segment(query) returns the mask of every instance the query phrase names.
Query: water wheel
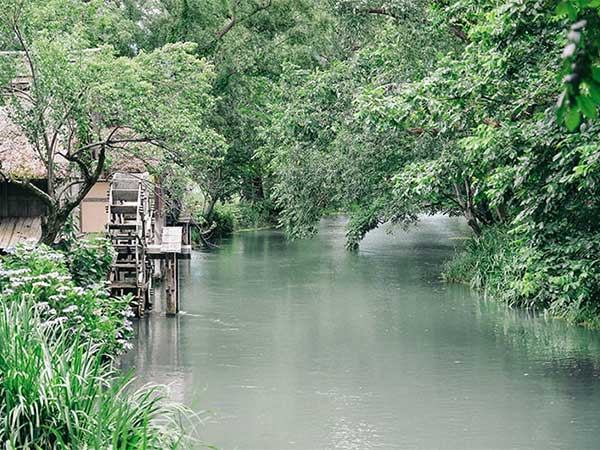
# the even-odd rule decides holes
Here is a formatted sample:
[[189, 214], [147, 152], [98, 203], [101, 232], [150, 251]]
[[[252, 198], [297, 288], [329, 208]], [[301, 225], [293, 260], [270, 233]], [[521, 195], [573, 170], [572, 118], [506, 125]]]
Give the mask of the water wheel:
[[117, 253], [111, 272], [111, 295], [116, 296], [132, 295], [132, 308], [137, 317], [142, 317], [150, 304], [150, 296], [151, 264], [146, 255], [146, 250], [151, 238], [151, 208], [147, 174], [130, 174], [118, 173], [113, 176], [110, 187], [108, 210], [109, 215], [108, 234]]

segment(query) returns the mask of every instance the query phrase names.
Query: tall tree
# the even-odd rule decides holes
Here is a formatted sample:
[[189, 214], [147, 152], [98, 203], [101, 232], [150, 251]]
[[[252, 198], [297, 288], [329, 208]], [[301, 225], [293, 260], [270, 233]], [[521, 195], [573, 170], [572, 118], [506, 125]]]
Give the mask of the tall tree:
[[[211, 66], [194, 55], [196, 50], [194, 44], [173, 44], [149, 53], [143, 53], [134, 58], [116, 57], [110, 47], [82, 50], [88, 42], [65, 32], [33, 26], [31, 18], [38, 1], [12, 1], [5, 4], [2, 13], [3, 36], [11, 36], [18, 51], [4, 55], [3, 98], [6, 102], [10, 119], [20, 127], [46, 171], [47, 189], [40, 189], [26, 175], [2, 174], [3, 179], [23, 187], [39, 198], [46, 207], [47, 212], [42, 221], [42, 242], [53, 243], [73, 209], [78, 205], [103, 173], [110, 153], [136, 153], [142, 144], [160, 147], [164, 153], [175, 158], [200, 140], [204, 142], [213, 137], [204, 118], [215, 102], [209, 94], [213, 74]], [[22, 89], [9, 80], [19, 71], [29, 79], [29, 87]]]

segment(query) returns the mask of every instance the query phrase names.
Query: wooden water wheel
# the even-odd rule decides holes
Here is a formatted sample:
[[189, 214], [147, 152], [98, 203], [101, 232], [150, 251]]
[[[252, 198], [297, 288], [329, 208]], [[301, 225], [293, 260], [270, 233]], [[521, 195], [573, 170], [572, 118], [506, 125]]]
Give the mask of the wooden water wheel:
[[118, 256], [113, 264], [110, 278], [111, 284], [111, 292], [113, 296], [123, 296], [129, 294], [133, 296], [132, 305], [135, 315], [141, 318], [150, 306], [151, 261], [147, 257], [147, 248], [152, 238], [152, 228], [151, 224], [152, 208], [148, 185], [148, 174], [134, 174], [118, 173], [113, 176], [110, 187], [108, 210], [109, 215], [108, 232]]

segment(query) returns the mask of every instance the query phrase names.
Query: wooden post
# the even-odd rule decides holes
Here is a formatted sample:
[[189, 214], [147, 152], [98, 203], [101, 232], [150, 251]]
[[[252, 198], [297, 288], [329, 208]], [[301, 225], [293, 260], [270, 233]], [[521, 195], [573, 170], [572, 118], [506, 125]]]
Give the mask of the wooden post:
[[176, 315], [179, 311], [179, 285], [178, 262], [181, 256], [182, 250], [182, 231], [181, 227], [164, 227], [162, 231], [162, 238], [160, 244], [155, 244], [148, 246], [147, 253], [149, 258], [164, 261], [165, 273], [166, 315]]
[[166, 304], [167, 308], [166, 313], [168, 315], [176, 315], [179, 311], [179, 291], [178, 287], [179, 281], [177, 266], [177, 253], [170, 253], [166, 255], [167, 272], [166, 275]]

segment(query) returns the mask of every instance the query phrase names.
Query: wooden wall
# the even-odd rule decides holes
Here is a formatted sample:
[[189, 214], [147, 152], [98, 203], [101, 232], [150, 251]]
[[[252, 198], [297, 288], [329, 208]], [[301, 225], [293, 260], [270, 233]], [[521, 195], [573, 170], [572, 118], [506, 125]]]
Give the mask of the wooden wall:
[[101, 233], [106, 231], [106, 226], [108, 222], [108, 201], [110, 185], [108, 181], [98, 181], [92, 188], [83, 200], [80, 206], [80, 230], [84, 233]]
[[[0, 218], [5, 217], [38, 217], [44, 215], [45, 208], [42, 202], [22, 187], [4, 182], [0, 182]], [[44, 189], [45, 187], [41, 182], [38, 187]]]

